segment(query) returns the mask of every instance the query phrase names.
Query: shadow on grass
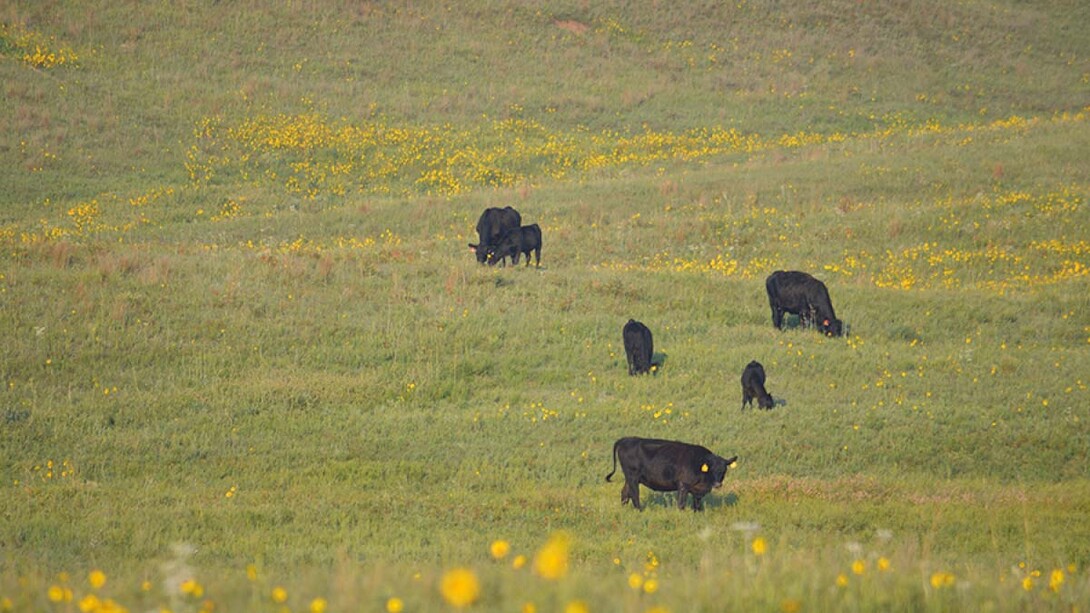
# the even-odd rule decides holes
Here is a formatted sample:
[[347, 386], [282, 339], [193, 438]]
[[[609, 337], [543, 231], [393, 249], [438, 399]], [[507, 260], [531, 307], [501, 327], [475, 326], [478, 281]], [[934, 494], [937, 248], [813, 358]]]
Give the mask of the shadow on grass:
[[[641, 493], [641, 503], [645, 511], [656, 509], [677, 509], [677, 494], [672, 492], [655, 492], [644, 489]], [[713, 492], [706, 495], [703, 499], [703, 506], [705, 511], [713, 509], [735, 507], [739, 502], [739, 497], [735, 492], [731, 491], [723, 494]], [[692, 511], [692, 497], [687, 495], [685, 511]]]
[[802, 321], [800, 316], [795, 314], [785, 313], [782, 322], [782, 330], [790, 330], [803, 329]]

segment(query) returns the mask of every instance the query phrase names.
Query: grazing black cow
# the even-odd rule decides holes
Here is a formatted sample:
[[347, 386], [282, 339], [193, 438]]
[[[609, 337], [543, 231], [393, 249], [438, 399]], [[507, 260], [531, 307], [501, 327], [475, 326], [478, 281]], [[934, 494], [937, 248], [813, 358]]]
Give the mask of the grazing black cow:
[[763, 409], [769, 409], [773, 408], [774, 404], [773, 398], [769, 395], [764, 386], [766, 378], [764, 368], [758, 361], [751, 361], [745, 368], [741, 377], [742, 395], [742, 410], [748, 405], [752, 406], [753, 399], [756, 398], [758, 402], [758, 406]]
[[618, 459], [626, 481], [621, 491], [622, 505], [630, 500], [636, 509], [642, 510], [639, 495], [639, 486], [643, 485], [655, 491], [677, 491], [678, 509], [685, 509], [686, 494], [692, 494], [694, 512], [703, 510], [702, 499], [710, 491], [721, 486], [728, 468], [737, 460], [737, 456], [725, 459], [700, 446], [681, 442], [633, 437], [625, 437], [616, 441], [613, 447], [613, 470], [605, 477], [608, 482], [617, 470]]
[[486, 262], [488, 250], [507, 230], [521, 227], [521, 215], [513, 208], [508, 206], [502, 209], [498, 208], [487, 208], [479, 218], [476, 228], [479, 240], [479, 244], [468, 244], [469, 248], [476, 256], [478, 262], [482, 264]]
[[652, 366], [653, 344], [651, 331], [642, 323], [631, 318], [623, 328], [623, 340], [628, 366], [629, 375], [644, 374], [649, 372]]
[[536, 223], [529, 225], [508, 229], [496, 242], [488, 247], [486, 258], [490, 266], [502, 261], [506, 264], [505, 259], [509, 257], [514, 265], [518, 265], [520, 254], [525, 254], [527, 267], [531, 262], [531, 251], [536, 255], [536, 266], [540, 268], [540, 255], [542, 244], [541, 229]]
[[822, 332], [830, 336], [841, 336], [843, 332], [843, 324], [835, 315], [827, 289], [823, 282], [804, 272], [792, 271], [775, 271], [766, 279], [766, 288], [772, 313], [772, 319], [775, 327], [782, 329], [784, 313], [798, 314], [802, 326], [818, 325]]

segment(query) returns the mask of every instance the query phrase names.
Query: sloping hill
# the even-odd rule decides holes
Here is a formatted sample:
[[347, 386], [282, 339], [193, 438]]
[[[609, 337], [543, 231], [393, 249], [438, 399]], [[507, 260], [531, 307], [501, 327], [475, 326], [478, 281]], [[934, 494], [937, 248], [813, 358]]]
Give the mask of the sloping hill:
[[[0, 11], [0, 360], [0, 610], [82, 609], [257, 610], [442, 610], [471, 599], [479, 609], [708, 610], [1030, 610], [1078, 607], [1090, 589], [1088, 430], [1090, 118], [1089, 8], [1078, 2], [744, 2], [726, 3], [106, 3], [9, 2]], [[644, 513], [620, 506], [620, 483], [605, 484], [613, 440], [628, 434], [691, 441], [741, 460], [701, 514], [676, 512], [673, 495], [644, 492]], [[797, 326], [773, 330], [763, 280], [775, 269], [808, 270], [824, 280], [849, 334], [835, 340]], [[480, 267], [466, 248], [482, 209], [509, 204], [543, 229], [542, 268]], [[659, 367], [654, 376], [628, 377], [620, 328], [632, 316], [652, 328]], [[751, 359], [764, 364], [775, 409], [740, 411], [739, 375]]]

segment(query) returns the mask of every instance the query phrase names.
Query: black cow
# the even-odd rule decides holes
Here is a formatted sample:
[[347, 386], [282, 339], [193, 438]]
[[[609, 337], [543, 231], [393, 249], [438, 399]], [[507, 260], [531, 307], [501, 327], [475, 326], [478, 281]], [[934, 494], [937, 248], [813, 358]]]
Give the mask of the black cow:
[[827, 289], [823, 282], [804, 272], [792, 271], [775, 271], [766, 279], [766, 288], [772, 313], [772, 320], [775, 327], [782, 329], [784, 313], [791, 313], [799, 316], [801, 325], [805, 327], [816, 325], [828, 336], [841, 336], [843, 332], [843, 324], [835, 315]]
[[608, 482], [617, 470], [618, 459], [626, 481], [621, 491], [622, 505], [630, 500], [636, 509], [642, 510], [639, 495], [639, 486], [643, 485], [655, 491], [677, 491], [678, 509], [685, 509], [686, 494], [692, 494], [694, 512], [703, 510], [702, 499], [710, 491], [721, 486], [728, 469], [737, 460], [737, 456], [725, 459], [700, 446], [681, 442], [633, 437], [625, 437], [616, 441], [613, 447], [613, 470], [605, 477]]
[[649, 373], [652, 365], [653, 344], [651, 331], [642, 323], [630, 318], [623, 328], [623, 342], [628, 364], [628, 371], [630, 375]]
[[490, 266], [502, 261], [506, 264], [505, 259], [509, 257], [514, 265], [518, 265], [520, 254], [525, 254], [527, 267], [531, 262], [531, 251], [536, 255], [536, 266], [540, 268], [540, 255], [542, 244], [541, 230], [537, 224], [508, 229], [494, 244], [488, 246], [486, 258]]
[[758, 361], [751, 361], [745, 368], [741, 377], [742, 395], [742, 409], [744, 410], [747, 404], [751, 406], [754, 398], [758, 400], [758, 406], [763, 409], [769, 409], [773, 408], [774, 404], [773, 398], [769, 395], [764, 386], [766, 378], [764, 368]]
[[468, 244], [469, 248], [476, 256], [478, 262], [484, 264], [487, 258], [488, 248], [498, 240], [507, 230], [521, 227], [521, 215], [513, 208], [508, 206], [502, 209], [498, 208], [488, 208], [481, 214], [476, 227], [479, 240], [479, 244]]

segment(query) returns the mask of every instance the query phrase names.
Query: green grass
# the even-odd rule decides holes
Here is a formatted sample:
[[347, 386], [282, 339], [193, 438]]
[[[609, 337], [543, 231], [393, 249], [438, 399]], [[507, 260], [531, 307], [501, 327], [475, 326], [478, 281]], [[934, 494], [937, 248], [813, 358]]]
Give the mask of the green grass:
[[[1090, 475], [1087, 470], [1090, 344], [1089, 127], [1085, 8], [1075, 3], [820, 3], [802, 8], [748, 1], [661, 8], [599, 3], [317, 6], [17, 3], [0, 10], [0, 341], [0, 610], [106, 610], [106, 596], [129, 610], [309, 610], [317, 597], [332, 611], [383, 610], [394, 596], [410, 611], [444, 609], [437, 583], [451, 567], [469, 567], [482, 584], [477, 610], [559, 610], [578, 600], [593, 610], [1069, 610], [1090, 599]], [[644, 513], [619, 505], [620, 483], [605, 483], [613, 441], [626, 434], [686, 440], [741, 459], [703, 514], [677, 512], [673, 496], [644, 492]], [[773, 269], [806, 269], [824, 280], [850, 333], [842, 340], [772, 326], [762, 281]], [[481, 209], [511, 204], [544, 232], [542, 268], [481, 268], [466, 248]], [[620, 330], [631, 316], [649, 325], [664, 363], [655, 376], [628, 377]], [[570, 572], [554, 583], [531, 571], [536, 551], [558, 530], [571, 535]], [[774, 411], [739, 411], [741, 369], [753, 358], [765, 364]], [[55, 66], [24, 61], [28, 39], [78, 58]], [[512, 544], [510, 556], [493, 561], [488, 546], [499, 538]], [[104, 587], [87, 583], [92, 569], [107, 573]]]

